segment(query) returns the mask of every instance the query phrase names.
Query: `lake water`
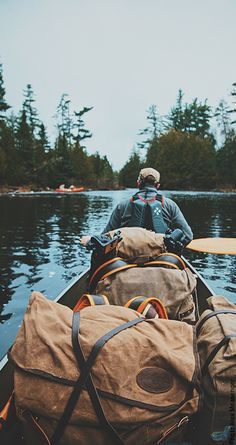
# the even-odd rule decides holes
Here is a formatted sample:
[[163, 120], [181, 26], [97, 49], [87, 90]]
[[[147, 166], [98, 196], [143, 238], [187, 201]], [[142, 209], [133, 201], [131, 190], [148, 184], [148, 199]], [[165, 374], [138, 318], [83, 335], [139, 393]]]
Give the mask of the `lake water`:
[[[80, 244], [79, 240], [82, 234], [100, 233], [105, 226], [114, 207], [121, 199], [129, 197], [135, 190], [125, 190], [123, 191], [94, 191], [82, 193], [75, 195], [37, 196], [31, 195], [26, 197], [10, 195], [0, 197], [0, 266], [1, 270], [0, 295], [0, 358], [5, 353], [13, 341], [19, 328], [32, 290], [40, 291], [52, 300], [72, 279], [89, 266], [90, 255]], [[164, 195], [173, 198], [181, 208], [193, 230], [195, 238], [204, 237], [236, 237], [236, 193], [172, 192], [162, 191]], [[236, 256], [224, 255], [215, 255], [185, 251], [185, 255], [208, 282], [215, 292], [226, 296], [236, 303]]]

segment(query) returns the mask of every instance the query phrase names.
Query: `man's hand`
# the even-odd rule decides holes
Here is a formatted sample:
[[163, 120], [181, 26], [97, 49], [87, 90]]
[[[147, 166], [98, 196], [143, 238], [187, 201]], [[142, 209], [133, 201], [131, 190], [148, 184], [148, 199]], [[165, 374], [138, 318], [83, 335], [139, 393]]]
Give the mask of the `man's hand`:
[[80, 243], [85, 247], [86, 247], [88, 242], [90, 241], [91, 237], [92, 236], [82, 236], [80, 239]]

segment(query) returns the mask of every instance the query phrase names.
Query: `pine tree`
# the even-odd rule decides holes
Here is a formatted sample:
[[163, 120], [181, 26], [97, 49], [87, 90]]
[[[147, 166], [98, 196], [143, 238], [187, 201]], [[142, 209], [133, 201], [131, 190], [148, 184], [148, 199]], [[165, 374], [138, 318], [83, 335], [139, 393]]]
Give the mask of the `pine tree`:
[[183, 106], [183, 91], [179, 90], [177, 99], [176, 106], [172, 108], [170, 113], [168, 117], [168, 128], [183, 132], [194, 134], [204, 138], [210, 136], [210, 130], [211, 108], [207, 103], [205, 99], [204, 103], [198, 102], [197, 97], [189, 104], [185, 103]]
[[18, 184], [28, 184], [32, 182], [35, 178], [36, 170], [35, 153], [34, 146], [35, 141], [30, 124], [27, 122], [27, 118], [26, 111], [23, 109], [20, 113], [18, 120], [16, 135], [16, 145], [17, 153], [19, 158], [18, 173]]
[[46, 129], [43, 123], [42, 122], [39, 124], [37, 137], [35, 141], [34, 159], [35, 165], [35, 180], [38, 186], [39, 185], [47, 185], [48, 183], [47, 172], [47, 166], [48, 158], [47, 154], [50, 148], [50, 146], [47, 134]]
[[215, 111], [215, 115], [217, 122], [217, 124], [220, 130], [221, 135], [225, 138], [223, 139], [226, 140], [231, 130], [229, 115], [229, 107], [224, 100], [221, 100]]
[[163, 130], [163, 118], [160, 117], [157, 111], [157, 107], [153, 104], [148, 108], [147, 113], [147, 117], [148, 125], [149, 126], [144, 129], [139, 131], [138, 135], [144, 136], [146, 139], [141, 142], [137, 142], [137, 147], [141, 149], [148, 149], [150, 145], [153, 140], [157, 139]]
[[93, 107], [84, 107], [83, 109], [77, 112], [75, 110], [74, 115], [76, 119], [76, 120], [73, 125], [73, 129], [75, 130], [75, 134], [74, 134], [73, 138], [75, 142], [80, 144], [81, 141], [85, 139], [90, 138], [92, 137], [92, 133], [88, 130], [85, 128], [85, 124], [83, 119], [82, 116], [86, 113], [93, 109]]
[[10, 107], [7, 103], [5, 99], [5, 90], [4, 86], [3, 75], [2, 64], [0, 64], [0, 183], [2, 184], [7, 182], [9, 170], [12, 161], [11, 156], [11, 152], [13, 141], [13, 133], [10, 127], [7, 122], [7, 118], [6, 113]]
[[0, 64], [0, 120], [5, 119], [5, 115], [6, 111], [10, 108], [10, 105], [8, 105], [5, 99], [5, 91], [3, 77], [3, 73], [2, 64]]
[[34, 93], [31, 84], [27, 84], [26, 88], [23, 92], [24, 97], [25, 99], [23, 103], [23, 110], [25, 113], [27, 123], [29, 126], [32, 133], [33, 134], [35, 134], [35, 132], [39, 124], [38, 114], [37, 110], [34, 105], [35, 101], [34, 97]]
[[[233, 89], [232, 87], [231, 94], [230, 92], [232, 99], [233, 107], [230, 111], [229, 109], [229, 113], [236, 113], [236, 83], [235, 81], [232, 85]], [[234, 124], [236, 123], [236, 120], [235, 117], [231, 123]]]
[[67, 93], [63, 93], [62, 95], [58, 106], [56, 115], [57, 119], [57, 126], [59, 135], [63, 136], [64, 140], [65, 140], [67, 145], [71, 146], [72, 139], [72, 135], [73, 123], [71, 114], [70, 109], [70, 99], [68, 99], [68, 95]]
[[218, 180], [220, 184], [235, 189], [236, 185], [236, 135], [235, 131], [231, 129], [231, 130], [228, 134], [224, 144], [217, 152], [217, 168]]
[[183, 89], [179, 89], [177, 98], [176, 102], [176, 106], [172, 108], [169, 116], [169, 120], [170, 122], [169, 127], [175, 129], [173, 130], [182, 131], [184, 127], [184, 119], [183, 102], [183, 98], [184, 94], [182, 90]]

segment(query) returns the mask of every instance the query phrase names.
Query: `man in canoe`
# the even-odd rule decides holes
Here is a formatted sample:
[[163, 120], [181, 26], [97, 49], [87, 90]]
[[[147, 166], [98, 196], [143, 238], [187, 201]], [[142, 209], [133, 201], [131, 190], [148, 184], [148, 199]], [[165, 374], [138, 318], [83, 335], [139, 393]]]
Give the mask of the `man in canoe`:
[[[166, 233], [174, 231], [176, 229], [180, 229], [183, 234], [181, 241], [184, 245], [188, 244], [193, 238], [193, 233], [184, 216], [176, 203], [169, 198], [163, 197], [158, 191], [160, 184], [160, 173], [156, 170], [152, 168], [145, 168], [140, 171], [137, 181], [139, 191], [130, 198], [119, 203], [113, 211], [107, 224], [102, 233], [106, 233], [121, 227], [142, 227], [160, 233]], [[90, 236], [82, 236], [81, 242], [85, 247], [90, 238]]]

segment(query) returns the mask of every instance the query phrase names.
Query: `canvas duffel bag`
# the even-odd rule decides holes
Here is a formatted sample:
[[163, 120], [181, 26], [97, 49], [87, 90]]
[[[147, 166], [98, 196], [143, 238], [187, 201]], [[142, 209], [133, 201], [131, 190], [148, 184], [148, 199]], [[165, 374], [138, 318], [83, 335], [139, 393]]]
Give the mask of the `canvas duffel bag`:
[[[158, 234], [152, 231], [143, 228], [137, 227], [125, 227], [118, 230], [121, 232], [122, 240], [118, 244], [116, 250], [116, 255], [129, 262], [136, 263], [153, 260], [157, 258], [160, 254], [166, 252], [166, 248], [164, 244], [164, 234]], [[108, 232], [108, 235], [112, 238], [116, 231]]]
[[176, 443], [175, 434], [179, 434], [182, 427], [186, 426], [191, 415], [198, 411], [199, 401], [198, 381], [199, 373], [193, 327], [181, 322], [162, 319], [147, 320], [141, 314], [128, 308], [111, 306], [90, 306], [76, 313], [64, 306], [45, 299], [41, 294], [33, 292], [23, 323], [9, 357], [15, 368], [14, 372], [15, 400], [17, 413], [23, 424], [26, 444], [41, 445], [45, 444], [76, 445], [155, 445], [165, 443], [170, 438]]
[[[222, 433], [222, 443], [235, 443], [231, 436], [231, 442], [227, 440], [223, 440], [230, 432], [230, 428], [235, 428], [236, 402], [236, 305], [235, 305], [222, 296], [214, 296], [207, 299], [209, 307], [201, 316], [197, 324], [198, 348], [202, 372], [202, 385], [205, 393], [204, 402], [204, 408], [201, 427], [203, 430], [203, 422], [208, 431], [208, 435], [216, 436], [220, 442], [220, 431]], [[234, 429], [234, 438], [236, 433]]]
[[155, 296], [160, 299], [163, 303], [170, 319], [195, 322], [195, 307], [193, 297], [193, 293], [196, 287], [196, 276], [187, 268], [182, 270], [176, 269], [172, 269], [161, 267], [132, 267], [117, 272], [99, 281], [95, 290], [95, 293], [107, 295], [110, 304], [121, 305], [125, 305], [128, 300], [138, 295], [142, 295], [147, 298]]

